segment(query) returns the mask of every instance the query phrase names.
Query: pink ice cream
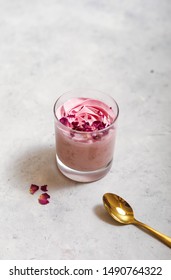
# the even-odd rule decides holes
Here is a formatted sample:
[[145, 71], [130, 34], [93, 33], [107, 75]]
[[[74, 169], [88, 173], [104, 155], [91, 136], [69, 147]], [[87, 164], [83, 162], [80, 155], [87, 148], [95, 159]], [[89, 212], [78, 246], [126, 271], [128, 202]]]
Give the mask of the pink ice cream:
[[55, 125], [56, 135], [56, 149], [59, 160], [65, 165], [73, 169], [83, 171], [92, 171], [97, 170], [106, 166], [112, 161], [115, 141], [115, 120], [116, 116], [111, 107], [98, 100], [87, 98], [74, 98], [67, 101], [56, 110], [56, 116], [58, 120]]

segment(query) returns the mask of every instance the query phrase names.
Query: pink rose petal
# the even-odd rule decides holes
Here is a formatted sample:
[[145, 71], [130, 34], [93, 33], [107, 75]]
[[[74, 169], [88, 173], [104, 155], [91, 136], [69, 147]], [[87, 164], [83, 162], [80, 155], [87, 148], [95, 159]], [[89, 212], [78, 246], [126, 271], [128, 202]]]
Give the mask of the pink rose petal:
[[39, 188], [40, 187], [34, 184], [31, 184], [29, 191], [31, 195], [32, 194], [33, 195]]
[[67, 118], [66, 117], [62, 117], [60, 120], [61, 123], [66, 126], [69, 126], [69, 122]]
[[38, 200], [40, 204], [45, 205], [49, 203], [48, 199], [50, 198], [50, 195], [46, 194], [48, 193], [44, 193], [40, 195]]
[[48, 191], [47, 186], [48, 185], [43, 185], [42, 184], [41, 189], [43, 192], [47, 192]]
[[50, 197], [50, 195], [46, 193], [42, 193], [44, 194], [40, 194], [46, 199], [49, 199]]
[[105, 128], [105, 124], [103, 122], [99, 121], [94, 121], [92, 124], [93, 127], [94, 125], [95, 129], [96, 129], [100, 130]]

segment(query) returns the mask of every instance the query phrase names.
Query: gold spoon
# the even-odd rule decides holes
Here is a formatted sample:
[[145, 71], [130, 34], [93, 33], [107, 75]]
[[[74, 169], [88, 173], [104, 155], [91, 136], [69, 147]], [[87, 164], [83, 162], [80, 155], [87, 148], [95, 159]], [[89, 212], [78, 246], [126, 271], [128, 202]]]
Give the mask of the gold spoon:
[[108, 213], [117, 221], [123, 224], [133, 224], [149, 231], [153, 236], [157, 238], [165, 244], [171, 248], [171, 238], [155, 230], [149, 226], [139, 221], [134, 218], [134, 214], [133, 210], [129, 204], [122, 198], [115, 194], [109, 193], [107, 193], [103, 195], [103, 200], [104, 206]]

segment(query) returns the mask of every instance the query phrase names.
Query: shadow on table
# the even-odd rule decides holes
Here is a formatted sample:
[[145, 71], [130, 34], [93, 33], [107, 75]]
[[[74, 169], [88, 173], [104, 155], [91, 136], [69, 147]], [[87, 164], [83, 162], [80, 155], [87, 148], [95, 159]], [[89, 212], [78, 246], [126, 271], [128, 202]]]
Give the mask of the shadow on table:
[[10, 166], [11, 173], [12, 177], [11, 179], [15, 181], [15, 186], [18, 181], [18, 188], [24, 189], [32, 184], [36, 184], [40, 186], [47, 184], [49, 189], [54, 190], [54, 191], [60, 188], [64, 188], [69, 187], [81, 185], [83, 183], [78, 183], [71, 180], [65, 177], [59, 170], [56, 163], [55, 152], [55, 147], [46, 147], [46, 146], [42, 148], [35, 147], [20, 155], [15, 161], [11, 161]]
[[124, 225], [114, 220], [107, 212], [104, 208], [103, 205], [99, 205], [101, 204], [97, 205], [96, 205], [93, 210], [94, 210], [94, 212], [98, 218], [99, 218], [104, 222], [112, 225], [119, 226], [124, 226]]

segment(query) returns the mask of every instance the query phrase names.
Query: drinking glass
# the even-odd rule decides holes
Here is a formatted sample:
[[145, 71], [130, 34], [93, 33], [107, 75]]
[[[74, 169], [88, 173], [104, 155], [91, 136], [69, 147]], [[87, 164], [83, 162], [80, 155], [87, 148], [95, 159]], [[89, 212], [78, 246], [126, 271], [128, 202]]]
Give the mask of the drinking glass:
[[[55, 134], [56, 150], [56, 159], [59, 170], [67, 177], [73, 180], [81, 182], [89, 182], [97, 180], [105, 176], [112, 166], [115, 143], [116, 135], [116, 129], [119, 112], [119, 108], [115, 100], [111, 96], [96, 90], [74, 90], [63, 94], [57, 99], [54, 105]], [[95, 122], [92, 125], [97, 125], [98, 129], [92, 130], [88, 126], [90, 118], [94, 118]], [[69, 118], [73, 118], [72, 123], [76, 127], [69, 127], [65, 125]], [[104, 126], [104, 123], [99, 121], [99, 118], [104, 117], [105, 114], [106, 122], [110, 117], [110, 122]], [[83, 129], [80, 129], [77, 119], [81, 117], [83, 121]]]

